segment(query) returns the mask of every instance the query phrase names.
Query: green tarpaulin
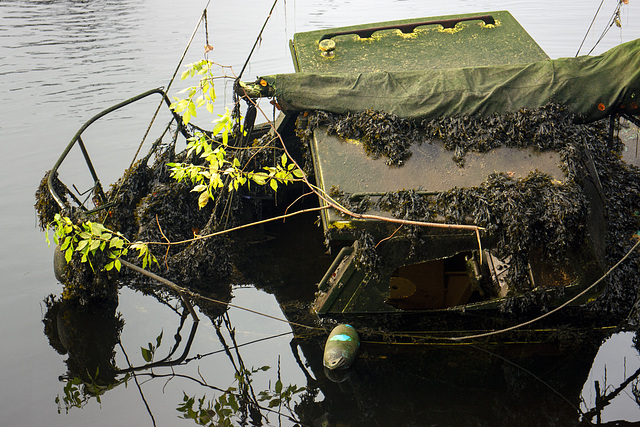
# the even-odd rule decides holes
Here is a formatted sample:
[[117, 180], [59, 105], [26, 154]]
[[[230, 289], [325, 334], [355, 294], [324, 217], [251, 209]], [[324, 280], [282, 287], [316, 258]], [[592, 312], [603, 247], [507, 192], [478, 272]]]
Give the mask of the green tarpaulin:
[[640, 39], [616, 47], [599, 56], [555, 59], [526, 64], [448, 69], [427, 69], [420, 71], [331, 74], [297, 73], [261, 77], [274, 88], [278, 103], [286, 111], [323, 110], [335, 113], [360, 112], [369, 109], [389, 112], [405, 118], [433, 118], [463, 115], [488, 115], [493, 113], [515, 111], [525, 107], [534, 108], [553, 102], [566, 105], [571, 111], [583, 115], [586, 121], [600, 119], [615, 110], [636, 114], [640, 113]]

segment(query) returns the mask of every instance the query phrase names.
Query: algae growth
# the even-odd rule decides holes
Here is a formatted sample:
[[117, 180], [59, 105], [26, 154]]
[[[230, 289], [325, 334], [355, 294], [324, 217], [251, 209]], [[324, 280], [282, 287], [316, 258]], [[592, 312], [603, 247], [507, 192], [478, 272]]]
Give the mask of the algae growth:
[[[573, 256], [590, 240], [603, 257], [603, 268], [617, 262], [634, 243], [633, 236], [640, 227], [638, 189], [640, 174], [637, 168], [620, 160], [622, 146], [617, 136], [610, 140], [607, 120], [587, 123], [560, 105], [552, 103], [538, 108], [487, 116], [462, 116], [428, 120], [406, 120], [387, 113], [368, 111], [362, 113], [339, 115], [316, 111], [299, 124], [298, 134], [308, 141], [316, 127], [326, 126], [327, 132], [343, 138], [360, 138], [366, 155], [385, 158], [388, 166], [401, 167], [415, 145], [442, 142], [460, 168], [464, 167], [466, 154], [470, 152], [486, 152], [499, 147], [532, 148], [539, 151], [559, 151], [565, 180], [560, 182], [538, 171], [532, 171], [528, 176], [516, 178], [504, 173], [490, 174], [485, 182], [476, 187], [456, 188], [436, 194], [410, 189], [380, 195], [350, 194], [333, 187], [330, 195], [348, 209], [358, 214], [384, 212], [401, 219], [477, 225], [484, 228], [494, 254], [508, 263], [507, 282], [514, 293], [531, 289], [532, 285], [528, 269], [529, 256], [534, 254], [552, 265], [569, 265], [580, 270]], [[627, 313], [634, 301], [627, 295], [636, 295], [640, 284], [634, 273], [639, 258], [633, 253], [631, 260], [612, 274], [603, 294], [589, 306], [614, 314]], [[385, 242], [372, 240], [371, 234], [364, 232], [358, 235], [357, 256], [361, 269], [379, 268], [380, 258], [372, 255], [374, 249], [380, 251]], [[427, 244], [430, 231], [423, 227], [404, 225], [401, 230], [411, 243], [411, 256]], [[523, 311], [529, 303], [521, 299], [505, 303], [505, 311]], [[608, 226], [602, 235], [592, 227], [600, 216]], [[601, 199], [603, 206], [589, 202], [590, 198]]]

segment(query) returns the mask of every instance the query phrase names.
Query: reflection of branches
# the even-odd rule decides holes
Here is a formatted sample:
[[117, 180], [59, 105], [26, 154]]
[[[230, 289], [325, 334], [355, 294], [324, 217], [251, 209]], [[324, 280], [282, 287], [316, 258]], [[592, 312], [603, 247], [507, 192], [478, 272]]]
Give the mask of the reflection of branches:
[[[73, 374], [60, 378], [66, 382], [63, 396], [58, 396], [56, 402], [61, 410], [63, 402], [67, 410], [72, 407], [82, 407], [94, 396], [99, 403], [101, 394], [133, 378], [142, 401], [155, 427], [156, 422], [150, 403], [146, 398], [143, 388], [144, 383], [155, 379], [166, 380], [165, 386], [174, 378], [185, 379], [215, 392], [218, 397], [206, 402], [206, 396], [196, 399], [185, 395], [177, 410], [189, 419], [195, 409], [203, 418], [194, 419], [205, 424], [230, 425], [232, 419], [243, 423], [263, 424], [268, 415], [275, 414], [281, 419], [297, 422], [295, 413], [292, 409], [294, 402], [293, 398], [304, 389], [294, 385], [283, 386], [279, 367], [277, 378], [269, 381], [270, 386], [265, 389], [254, 389], [253, 381], [255, 374], [271, 369], [267, 366], [255, 368], [246, 366], [239, 348], [244, 346], [290, 334], [290, 331], [239, 344], [228, 312], [212, 321], [223, 349], [189, 357], [199, 322], [193, 320], [187, 341], [182, 338], [190, 314], [187, 308], [175, 312], [181, 316], [166, 354], [161, 359], [153, 360], [161, 344], [162, 332], [156, 339], [155, 344], [149, 344], [149, 349], [141, 347], [144, 364], [135, 367], [119, 337], [119, 332], [124, 322], [112, 313], [114, 306], [107, 314], [105, 324], [118, 332], [108, 349], [97, 355], [98, 359], [92, 366], [100, 366], [99, 371], [102, 376], [104, 370], [99, 361], [115, 359], [115, 346], [119, 346], [126, 364], [121, 368], [115, 367], [115, 360], [111, 364], [113, 375], [106, 381], [98, 376], [98, 369], [89, 369], [86, 362], [81, 366], [85, 376]], [[198, 375], [189, 376], [175, 371], [174, 367], [224, 351], [231, 362], [235, 373], [235, 384], [225, 389], [208, 383], [198, 367]], [[66, 330], [74, 331], [75, 341], [86, 342], [100, 331], [102, 341], [108, 333], [88, 322], [86, 318], [76, 314], [67, 316]], [[51, 325], [58, 325], [55, 321], [60, 315], [60, 302], [56, 304], [52, 296], [46, 317]], [[154, 368], [167, 367], [171, 372], [155, 372]]]
[[163, 367], [180, 365], [186, 358], [190, 350], [193, 343], [199, 322], [195, 321], [192, 325], [191, 331], [183, 352], [181, 356], [174, 360], [170, 359], [176, 351], [182, 339], [180, 333], [188, 313], [185, 309], [182, 315], [180, 324], [176, 333], [174, 336], [175, 340], [175, 343], [167, 356], [159, 361], [146, 364], [142, 366], [136, 367], [129, 366], [129, 368], [123, 369], [118, 372], [124, 373], [150, 369], [157, 367]]
[[[258, 371], [266, 371], [269, 367], [247, 369], [238, 348], [249, 343], [239, 345], [236, 340], [235, 328], [233, 328], [227, 312], [214, 324], [219, 341], [223, 346], [223, 350], [228, 357], [236, 373], [235, 375], [238, 386], [237, 392], [229, 388], [224, 395], [232, 395], [241, 403], [237, 411], [244, 420], [251, 415], [253, 423], [261, 424], [262, 411], [276, 414], [280, 417], [284, 417], [293, 422], [298, 422], [291, 415], [290, 401], [294, 394], [303, 391], [296, 386], [283, 387], [280, 377], [280, 372], [278, 368], [278, 377], [274, 393], [265, 390], [260, 392], [258, 398], [253, 387], [251, 376]], [[284, 403], [290, 414], [284, 414], [278, 410], [273, 409], [277, 406], [281, 407]], [[223, 324], [227, 331], [232, 345], [228, 344], [222, 332]], [[259, 403], [268, 400], [268, 408]]]
[[[154, 417], [149, 406], [148, 402], [147, 402], [136, 375], [135, 370], [132, 370], [132, 374], [140, 395], [145, 406], [151, 418], [153, 425], [156, 426], [155, 418]], [[121, 342], [119, 341], [119, 345], [121, 349], [130, 368], [131, 368], [131, 365], [127, 354]]]
[[[583, 414], [583, 419], [588, 421], [592, 420], [594, 416], [600, 417], [602, 410], [630, 384], [640, 376], [640, 368], [630, 376], [618, 386], [618, 387], [608, 394], [604, 393], [601, 396], [599, 382], [595, 380], [596, 396], [596, 400], [595, 407]], [[639, 395], [637, 388], [637, 383], [634, 383], [632, 390], [634, 396], [637, 403], [640, 405]]]
[[[257, 339], [240, 344], [235, 345], [233, 348], [235, 349], [261, 342], [267, 341], [273, 339], [292, 334], [292, 330], [287, 332], [284, 332], [279, 334], [273, 335], [266, 337]], [[223, 349], [213, 351], [208, 353], [202, 354], [198, 354], [190, 358], [184, 360], [186, 364], [193, 360], [198, 360], [206, 357], [224, 352], [227, 350], [223, 348]]]

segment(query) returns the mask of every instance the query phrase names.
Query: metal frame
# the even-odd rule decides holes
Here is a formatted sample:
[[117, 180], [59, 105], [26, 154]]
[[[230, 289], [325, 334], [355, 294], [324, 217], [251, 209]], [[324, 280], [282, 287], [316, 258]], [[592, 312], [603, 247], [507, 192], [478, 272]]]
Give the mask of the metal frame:
[[[105, 201], [106, 197], [101, 187], [100, 182], [81, 135], [88, 127], [99, 119], [108, 114], [121, 108], [154, 94], [160, 94], [168, 108], [171, 102], [162, 88], [155, 88], [142, 93], [110, 107], [102, 111], [91, 118], [78, 130], [60, 156], [51, 170], [49, 174], [47, 183], [50, 193], [61, 209], [65, 210], [65, 204], [61, 196], [55, 190], [53, 183], [54, 176], [62, 163], [72, 148], [78, 143], [88, 168], [94, 181], [93, 190], [97, 189], [99, 197]], [[101, 210], [109, 206], [109, 204], [103, 205], [95, 209], [88, 210], [80, 200], [70, 192], [71, 196], [81, 209], [89, 213]], [[181, 117], [172, 110], [170, 110], [178, 126], [178, 130], [186, 137], [189, 137], [181, 121]]]

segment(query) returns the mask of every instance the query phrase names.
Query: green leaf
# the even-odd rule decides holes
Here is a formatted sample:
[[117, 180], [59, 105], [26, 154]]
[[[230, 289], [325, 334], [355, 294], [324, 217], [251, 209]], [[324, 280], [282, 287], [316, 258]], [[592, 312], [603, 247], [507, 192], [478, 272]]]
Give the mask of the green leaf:
[[272, 179], [269, 184], [270, 184], [271, 188], [275, 191], [277, 191], [278, 185], [276, 180], [274, 179]]
[[91, 251], [93, 251], [99, 248], [101, 244], [102, 243], [98, 240], [92, 240], [89, 249]]
[[268, 405], [269, 408], [273, 408], [280, 405], [281, 404], [281, 400], [277, 398], [271, 400]]
[[156, 339], [156, 348], [160, 347], [163, 335], [163, 331], [161, 331], [161, 332], [157, 338]]
[[124, 241], [121, 239], [117, 237], [112, 238], [109, 245], [110, 248], [114, 248], [121, 249], [124, 245]]
[[206, 191], [205, 191], [201, 193], [198, 199], [198, 204], [199, 208], [202, 208], [208, 204], [209, 198], [209, 193]]
[[101, 236], [101, 234], [108, 230], [101, 224], [100, 223], [90, 222], [89, 224], [91, 231], [94, 236]]
[[188, 110], [191, 115], [191, 116], [196, 117], [197, 115], [196, 104], [192, 101], [190, 101], [188, 106]]
[[234, 412], [238, 412], [239, 408], [239, 406], [235, 397], [236, 396], [232, 394], [229, 398], [229, 405], [232, 409]]
[[67, 236], [61, 246], [60, 249], [64, 251], [65, 250], [66, 250], [69, 245], [71, 241], [71, 237], [69, 236]]
[[152, 358], [152, 354], [150, 350], [146, 348], [142, 347], [141, 346], [141, 351], [143, 359], [147, 362], [151, 362]]

